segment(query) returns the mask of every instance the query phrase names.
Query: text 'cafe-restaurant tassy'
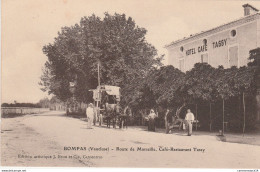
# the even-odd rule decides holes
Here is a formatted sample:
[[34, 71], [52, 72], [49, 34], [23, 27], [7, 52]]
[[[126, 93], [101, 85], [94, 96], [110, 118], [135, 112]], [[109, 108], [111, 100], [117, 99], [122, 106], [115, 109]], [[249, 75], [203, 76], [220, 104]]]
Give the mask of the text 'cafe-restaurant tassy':
[[173, 42], [165, 46], [168, 51], [168, 64], [173, 66], [179, 69], [184, 72], [193, 68], [195, 63], [204, 62], [209, 63], [212, 67], [217, 67], [220, 65], [224, 66], [224, 68], [228, 68], [232, 66], [236, 66], [238, 67], [246, 65], [249, 61], [248, 59], [250, 50], [260, 47], [260, 15], [258, 12], [259, 10], [248, 4], [243, 5], [244, 11], [244, 17], [239, 19], [222, 25], [206, 31], [198, 33], [182, 39]]

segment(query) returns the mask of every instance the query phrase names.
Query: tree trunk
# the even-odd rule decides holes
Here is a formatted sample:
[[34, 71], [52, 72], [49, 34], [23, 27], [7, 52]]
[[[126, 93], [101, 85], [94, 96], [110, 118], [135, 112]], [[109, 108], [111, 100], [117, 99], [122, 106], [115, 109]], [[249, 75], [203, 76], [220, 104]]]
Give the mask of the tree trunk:
[[240, 119], [241, 119], [241, 113], [242, 115], [241, 110], [241, 97], [240, 93], [238, 97], [239, 101], [238, 103], [239, 107], [238, 105], [238, 111], [239, 123], [239, 127], [243, 126], [242, 125], [242, 123]]
[[222, 131], [222, 135], [224, 135], [224, 126], [225, 128], [224, 124], [225, 120], [224, 122], [224, 108], [225, 106], [224, 101], [224, 97], [223, 99], [223, 122]]
[[143, 127], [145, 124], [145, 120], [146, 114], [146, 110], [140, 110], [142, 119], [142, 122], [141, 120]]
[[211, 104], [210, 102], [210, 132], [212, 130], [212, 126], [211, 125], [212, 125], [211, 118]]
[[243, 91], [243, 114], [244, 118], [243, 125], [243, 135], [244, 137], [245, 129], [245, 95]]
[[197, 130], [198, 119], [197, 116], [197, 103], [196, 106], [196, 122], [197, 120], [196, 125], [196, 132]]
[[177, 108], [176, 113], [177, 114], [175, 114], [178, 119], [180, 118], [179, 115], [183, 107], [184, 108], [186, 105], [186, 103], [183, 103], [183, 105], [181, 107]]

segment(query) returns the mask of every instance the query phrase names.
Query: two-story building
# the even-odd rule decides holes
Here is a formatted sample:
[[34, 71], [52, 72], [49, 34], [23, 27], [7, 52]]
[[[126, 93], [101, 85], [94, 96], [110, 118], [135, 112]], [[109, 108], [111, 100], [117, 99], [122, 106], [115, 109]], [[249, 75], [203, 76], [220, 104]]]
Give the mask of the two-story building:
[[[216, 27], [209, 30], [198, 33], [173, 42], [165, 46], [168, 51], [168, 64], [173, 66], [185, 72], [193, 68], [195, 63], [204, 62], [209, 64], [214, 67], [217, 67], [221, 65], [225, 68], [228, 68], [232, 66], [236, 66], [239, 67], [247, 65], [249, 61], [249, 51], [256, 48], [260, 47], [260, 13], [258, 13], [259, 10], [252, 6], [248, 4], [243, 4], [244, 12], [244, 16], [241, 18], [222, 25]], [[258, 94], [256, 95], [257, 105], [257, 111], [256, 120], [260, 122], [260, 88], [258, 84]]]
[[218, 67], [220, 64], [226, 68], [233, 66], [242, 66], [247, 65], [250, 50], [260, 47], [260, 15], [257, 9], [252, 6], [248, 4], [243, 5], [244, 9], [244, 17], [228, 23], [219, 26], [206, 31], [201, 32], [179, 40], [173, 42], [165, 46], [168, 51], [168, 64], [180, 69], [180, 70], [184, 72], [193, 68], [194, 64], [200, 62], [204, 62], [208, 63], [214, 67]]

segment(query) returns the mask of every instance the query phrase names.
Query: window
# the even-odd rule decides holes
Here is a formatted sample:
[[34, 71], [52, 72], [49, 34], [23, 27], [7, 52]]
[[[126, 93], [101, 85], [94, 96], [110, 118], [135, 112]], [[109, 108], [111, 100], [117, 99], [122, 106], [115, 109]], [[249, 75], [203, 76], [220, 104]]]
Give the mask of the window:
[[207, 39], [204, 39], [203, 41], [203, 45], [207, 45]]
[[208, 63], [208, 54], [202, 54], [201, 57], [201, 63]]
[[184, 49], [182, 45], [180, 48], [181, 53], [182, 52], [183, 52]]
[[232, 66], [238, 66], [238, 46], [231, 46], [233, 47], [229, 47], [229, 64], [230, 68]]
[[235, 37], [236, 35], [236, 30], [232, 30], [230, 33], [231, 37]]
[[183, 58], [179, 60], [179, 69], [182, 71], [184, 71], [184, 58]]

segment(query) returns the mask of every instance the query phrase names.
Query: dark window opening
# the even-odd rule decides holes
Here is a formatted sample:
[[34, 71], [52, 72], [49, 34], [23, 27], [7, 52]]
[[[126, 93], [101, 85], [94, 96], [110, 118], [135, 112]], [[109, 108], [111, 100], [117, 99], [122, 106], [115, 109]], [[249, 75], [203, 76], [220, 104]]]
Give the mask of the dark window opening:
[[207, 39], [204, 39], [203, 42], [204, 45], [207, 45]]
[[231, 36], [234, 37], [236, 36], [236, 30], [232, 30], [231, 32]]

